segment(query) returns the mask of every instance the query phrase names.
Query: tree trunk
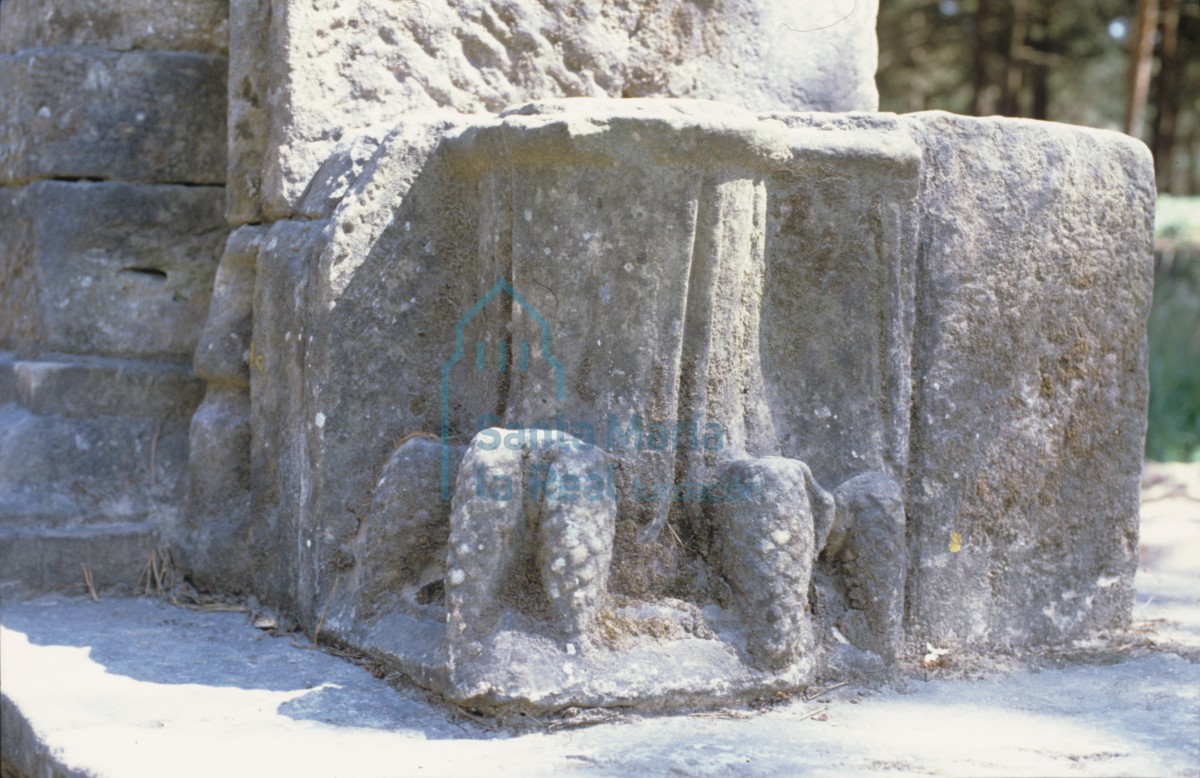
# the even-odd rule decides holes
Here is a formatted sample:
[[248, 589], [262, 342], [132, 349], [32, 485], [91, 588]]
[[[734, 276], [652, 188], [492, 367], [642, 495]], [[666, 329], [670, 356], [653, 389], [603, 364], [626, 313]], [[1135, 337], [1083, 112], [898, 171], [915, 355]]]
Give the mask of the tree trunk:
[[1048, 81], [1049, 69], [1044, 62], [1038, 62], [1032, 66], [1030, 75], [1033, 94], [1031, 117], [1040, 120], [1048, 120], [1049, 102], [1050, 97]]
[[1131, 43], [1131, 52], [1124, 126], [1126, 134], [1139, 138], [1143, 136], [1146, 108], [1153, 63], [1154, 38], [1157, 28], [1158, 0], [1138, 0]]
[[1001, 113], [1008, 116], [1020, 116], [1020, 93], [1022, 89], [1024, 72], [1023, 50], [1026, 43], [1028, 20], [1027, 4], [1025, 0], [1013, 0], [1013, 18], [1006, 56], [1006, 72], [1003, 87]]
[[1161, 41], [1159, 54], [1160, 68], [1156, 86], [1156, 105], [1152, 147], [1155, 158], [1158, 188], [1162, 191], [1174, 192], [1178, 187], [1173, 187], [1173, 166], [1179, 104], [1179, 81], [1178, 30], [1180, 18], [1179, 0], [1162, 0], [1162, 10], [1160, 27]]
[[990, 0], [979, 0], [975, 16], [974, 50], [972, 54], [972, 84], [973, 90], [972, 113], [977, 116], [983, 116], [994, 112], [993, 98], [989, 97], [988, 59], [991, 52], [987, 37], [987, 32], [992, 16]]

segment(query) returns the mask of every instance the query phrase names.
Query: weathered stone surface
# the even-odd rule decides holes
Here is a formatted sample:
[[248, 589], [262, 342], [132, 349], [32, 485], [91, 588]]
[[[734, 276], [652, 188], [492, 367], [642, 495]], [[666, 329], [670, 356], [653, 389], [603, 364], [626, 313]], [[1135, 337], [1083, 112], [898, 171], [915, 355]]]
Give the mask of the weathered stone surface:
[[[364, 518], [354, 546], [355, 565], [349, 588], [357, 590], [359, 598], [355, 618], [372, 619], [378, 615], [432, 604], [439, 607], [444, 606], [444, 588], [451, 505], [443, 496], [441, 485], [442, 443], [433, 437], [416, 436], [401, 443], [385, 462], [375, 487], [370, 512]], [[456, 473], [463, 454], [463, 447], [453, 446], [447, 450], [449, 467]]]
[[[878, 674], [925, 642], [983, 649], [1050, 644], [1122, 623], [1130, 606], [1121, 576], [1136, 555], [1128, 522], [1093, 543], [1075, 533], [1098, 533], [1107, 505], [1136, 499], [1136, 460], [1144, 385], [1140, 281], [1123, 289], [1112, 318], [1100, 312], [1118, 277], [1068, 250], [1067, 233], [1089, 247], [1137, 255], [1149, 246], [1145, 168], [1135, 146], [1097, 134], [1021, 122], [865, 115], [756, 114], [697, 101], [576, 101], [527, 104], [493, 118], [423, 116], [347, 140], [309, 190], [301, 211], [314, 221], [277, 223], [260, 249], [253, 340], [265, 359], [251, 371], [255, 526], [279, 552], [256, 569], [275, 601], [350, 645], [357, 645], [427, 687], [482, 708], [685, 703], [793, 688], [823, 674]], [[465, 509], [449, 530], [446, 601], [435, 588], [443, 529], [435, 512], [396, 515], [414, 496], [380, 497], [380, 476], [428, 465], [436, 443], [404, 439], [434, 436], [456, 447], [489, 428], [559, 428], [606, 451], [616, 503], [608, 604], [588, 610], [599, 642], [565, 641], [589, 628], [544, 629], [550, 610], [489, 611], [512, 560], [509, 542], [485, 543], [475, 533], [527, 535], [538, 514], [506, 504]], [[1059, 444], [1083, 460], [1102, 452], [1103, 439], [1059, 443], [1029, 415], [994, 410], [1026, 367], [1021, 349], [1057, 343], [1049, 335], [1088, 339], [1052, 316], [1050, 305], [1078, 303], [1119, 351], [1096, 363], [1096, 391], [1070, 370], [1046, 375], [1063, 408], [1122, 428], [1110, 441], [1120, 460], [1101, 467], [1035, 459]], [[760, 462], [813, 460], [809, 476], [833, 491], [836, 519], [808, 530], [799, 496], [777, 499], [766, 514], [705, 504], [731, 462]], [[1087, 216], [1087, 186], [1047, 190], [1079, 216], [1076, 228], [1055, 220], [1025, 147], [1049, 152], [1081, 181], [1098, 182], [1109, 217]], [[982, 181], [1013, 188], [1005, 221], [962, 205]], [[986, 490], [1021, 483], [1043, 464], [1057, 492], [995, 503]], [[982, 491], [954, 492], [955, 473], [972, 463], [990, 470]], [[547, 574], [536, 561], [524, 566], [523, 587], [541, 605]], [[1044, 628], [1064, 587], [1074, 608], [1070, 628]], [[445, 465], [440, 486], [470, 490], [470, 468]], [[1086, 491], [1087, 517], [1038, 506], [1043, 495], [1064, 506]], [[979, 458], [1006, 435], [1021, 463]], [[461, 643], [446, 640], [446, 615], [470, 633]], [[1071, 286], [1070, 272], [1097, 278], [1095, 287]], [[789, 535], [780, 557], [770, 557], [776, 532]], [[964, 639], [960, 626], [972, 620], [986, 629]], [[1085, 595], [1074, 587], [1086, 570], [1095, 573]], [[1056, 569], [1067, 545], [1085, 552]], [[1088, 484], [1097, 471], [1111, 477], [1109, 489]], [[433, 486], [427, 473], [410, 481], [426, 494]], [[455, 532], [470, 542], [458, 566]], [[944, 121], [955, 148], [939, 146]], [[1025, 534], [1005, 535], [1014, 515]], [[988, 540], [968, 552], [971, 531]], [[506, 451], [506, 474], [522, 460]]]
[[[194, 406], [175, 378], [160, 380], [171, 371], [135, 368], [132, 373], [112, 366], [46, 364], [14, 362], [18, 399], [41, 411], [53, 410], [92, 416], [80, 418], [37, 414], [16, 403], [0, 405], [0, 586], [19, 591], [69, 590], [84, 593], [84, 568], [91, 574], [96, 590], [131, 592], [152, 550], [161, 545], [162, 528], [176, 522], [187, 457], [186, 419]], [[162, 418], [136, 416], [147, 409], [133, 407], [131, 416], [91, 415], [116, 411], [112, 401], [126, 390], [126, 401], [141, 399]]]
[[[698, 684], [718, 669], [742, 694], [809, 676], [816, 657], [795, 657], [783, 675], [739, 669], [740, 620], [728, 614], [697, 620], [694, 602], [659, 600], [666, 591], [704, 599], [714, 583], [698, 549], [706, 534], [698, 506], [676, 502], [678, 479], [699, 489], [726, 457], [749, 447], [769, 452], [775, 435], [764, 419], [763, 382], [755, 378], [758, 308], [765, 273], [766, 171], [792, 164], [810, 144], [812, 177], [824, 176], [837, 157], [901, 156], [894, 168], [911, 171], [912, 142], [898, 152], [852, 140], [852, 134], [790, 128], [782, 122], [706, 103], [581, 102], [572, 105], [536, 104], [460, 133], [446, 117], [419, 117], [386, 135], [353, 184], [315, 187], [314, 217], [340, 199], [330, 221], [274, 228], [260, 255], [258, 285], [255, 343], [266, 369], [252, 371], [256, 432], [261, 420], [263, 457], [263, 517], [277, 512], [299, 558], [279, 565], [313, 582], [284, 601], [301, 613], [327, 613], [326, 629], [391, 657], [413, 677], [443, 691], [452, 687], [438, 669], [443, 619], [401, 602], [389, 617], [381, 591], [357, 602], [353, 594], [371, 583], [347, 563], [360, 541], [379, 467], [389, 469], [395, 440], [417, 431], [467, 441], [491, 412], [506, 423], [542, 422], [559, 410], [571, 425], [588, 421], [603, 429], [607, 412], [617, 413], [622, 435], [644, 422], [641, 443], [609, 441], [615, 491], [627, 507], [617, 520], [612, 579], [617, 592], [636, 598], [601, 619], [615, 646], [656, 623], [671, 656], [691, 656], [692, 680], [663, 676], [661, 683], [691, 699], [701, 699]], [[580, 664], [580, 675], [530, 683], [536, 661], [506, 673], [497, 700], [604, 699], [613, 682], [597, 669], [619, 663], [620, 652]], [[715, 432], [700, 425], [687, 455], [649, 442], [651, 422], [673, 426], [676, 414], [717, 419]], [[550, 325], [552, 352], [568, 370], [561, 403], [533, 316], [494, 280], [512, 275], [526, 304]], [[468, 348], [484, 342], [486, 370], [475, 376], [471, 357], [454, 362], [455, 324], [476, 301], [483, 301], [479, 320], [468, 321], [461, 333]], [[885, 230], [867, 233], [866, 245], [888, 247], [876, 286], [887, 291], [900, 239]], [[428, 582], [419, 574], [399, 586], [424, 608], [440, 610]], [[351, 155], [331, 162], [329, 182], [352, 175], [358, 164]], [[285, 371], [269, 366], [279, 347], [291, 355]], [[507, 382], [497, 353], [509, 332]], [[447, 387], [448, 426], [443, 428], [439, 385]], [[529, 656], [550, 658], [563, 650], [547, 643]], [[280, 264], [272, 282], [261, 275], [267, 262]], [[871, 387], [877, 406], [890, 402], [886, 391]], [[703, 672], [693, 670], [699, 654], [712, 664]], [[707, 431], [715, 436], [709, 452], [698, 439]], [[305, 257], [324, 244], [319, 264]], [[728, 635], [710, 644], [705, 629]], [[371, 552], [384, 559], [404, 546]], [[521, 341], [532, 343], [525, 369]], [[674, 309], [677, 327], [661, 326]], [[453, 137], [433, 153], [439, 135]], [[847, 241], [847, 256], [864, 245]], [[714, 158], [728, 167], [708, 172]], [[682, 364], [692, 384], [681, 387]], [[268, 463], [267, 448], [282, 453]]]
[[19, 183], [38, 178], [92, 178], [161, 183], [219, 184], [225, 181], [225, 58], [213, 55], [160, 52], [115, 53], [93, 48], [45, 47], [0, 57], [0, 83], [5, 84], [5, 100], [0, 105], [0, 182]]
[[222, 189], [215, 187], [148, 186], [112, 183], [74, 183], [45, 181], [2, 190], [3, 209], [22, 227], [17, 241], [2, 248], [4, 266], [16, 270], [0, 288], [4, 310], [14, 312], [5, 337], [10, 347], [85, 354], [184, 360], [192, 354], [211, 294], [213, 276], [226, 230], [222, 216]]
[[66, 528], [50, 527], [13, 529], [3, 525], [0, 518], [0, 585], [8, 592], [42, 592], [58, 590], [74, 594], [87, 594], [85, 568], [90, 574], [97, 594], [130, 594], [134, 592], [140, 575], [154, 550], [160, 547], [161, 539], [153, 522], [134, 522]]
[[260, 582], [255, 574], [258, 559], [251, 544], [263, 530], [252, 523], [251, 422], [250, 370], [264, 368], [264, 358], [253, 348], [252, 327], [257, 257], [269, 228], [243, 225], [230, 235], [216, 273], [208, 316], [193, 361], [195, 373], [209, 384], [204, 402], [193, 417], [189, 435], [188, 488], [185, 518], [175, 540], [179, 562], [196, 584], [223, 591], [253, 591]]
[[14, 355], [10, 352], [0, 351], [0, 405], [18, 402], [17, 383], [14, 368]]
[[225, 140], [227, 159], [226, 180], [227, 190], [227, 216], [232, 225], [263, 221], [262, 184], [269, 120], [268, 105], [271, 53], [269, 33], [271, 16], [271, 0], [240, 0], [229, 4], [229, 52], [227, 85], [228, 117]]
[[47, 528], [148, 521], [153, 518], [173, 523], [182, 491], [187, 455], [187, 414], [168, 420], [141, 418], [99, 417], [82, 419], [35, 415], [22, 407], [10, 404], [0, 408], [0, 527], [36, 532]]
[[1052, 642], [1128, 623], [1137, 558], [1138, 500], [1147, 396], [1145, 322], [1151, 300], [1154, 179], [1150, 155], [1142, 144], [1119, 134], [1023, 120], [973, 119], [931, 112], [902, 118], [925, 153], [913, 361], [913, 421], [907, 501], [910, 565], [906, 629], [911, 637], [944, 645], [1005, 647]]
[[[99, 592], [132, 591], [151, 551], [161, 545], [164, 529], [177, 521], [187, 456], [187, 424], [203, 387], [183, 365], [61, 354], [36, 360], [5, 354], [0, 363], [0, 571], [0, 584], [19, 590], [69, 589], [83, 592], [85, 569]], [[72, 327], [80, 333], [87, 324], [66, 324], [70, 302], [88, 303], [88, 289], [102, 298], [89, 312], [94, 317], [116, 293], [115, 284], [81, 284], [73, 269], [94, 282], [107, 252], [126, 255], [147, 251], [136, 246], [139, 236], [120, 233], [129, 222], [119, 213], [125, 206], [170, 210], [127, 195], [129, 187], [48, 183], [4, 190], [3, 207], [23, 229], [24, 239], [5, 246], [5, 263], [21, 267], [29, 284], [24, 289], [0, 288], [17, 321], [8, 334], [24, 353], [63, 346], [62, 336]], [[189, 195], [182, 204], [203, 206], [205, 198]], [[152, 220], [155, 214], [142, 212], [133, 219]]]
[[188, 571], [194, 583], [221, 591], [244, 592], [253, 591], [256, 556], [251, 545], [251, 450], [250, 399], [248, 391], [235, 386], [210, 386], [201, 405], [192, 417], [188, 437], [187, 494], [183, 520], [173, 538], [179, 564]]
[[0, 52], [8, 53], [51, 45], [94, 46], [119, 51], [135, 49], [222, 53], [227, 47], [227, 3], [215, 0], [67, 0], [5, 0], [0, 17]]
[[873, 654], [888, 663], [895, 661], [903, 646], [903, 620], [905, 609], [905, 581], [908, 563], [905, 531], [906, 525], [904, 496], [901, 484], [889, 476], [868, 471], [839, 484], [833, 492], [837, 517], [823, 549], [819, 567], [826, 574], [824, 591], [819, 595], [821, 607], [840, 634], [854, 647]]
[[[399, 441], [414, 432], [438, 432], [438, 396], [419, 388], [418, 380], [436, 374], [439, 355], [421, 355], [418, 345], [436, 333], [436, 318], [452, 315], [460, 297], [436, 290], [457, 285], [455, 254], [465, 256], [474, 235], [462, 234], [436, 250], [448, 259], [444, 266], [416, 272], [408, 252], [432, 256], [425, 248], [431, 238], [441, 241], [438, 219], [464, 212], [458, 191], [440, 188], [440, 163], [425, 164], [447, 119], [419, 117], [394, 129], [339, 209], [343, 221], [276, 222], [261, 247], [257, 264], [254, 333], [255, 352], [263, 358], [251, 372], [256, 459], [256, 521], [290, 523], [291, 536], [314, 541], [291, 549], [298, 557], [271, 559], [261, 573], [277, 580], [293, 575], [298, 563], [321, 584], [295, 590], [305, 601], [282, 600], [305, 614], [319, 612], [318, 593], [332, 591], [340, 559], [357, 534], [359, 517], [369, 512], [378, 472]], [[355, 287], [352, 300], [341, 294], [368, 254], [385, 277], [373, 288], [397, 299], [429, 298], [429, 306], [409, 305], [399, 314], [375, 303], [370, 286]], [[404, 208], [404, 198], [420, 172], [428, 209]], [[277, 475], [292, 479], [284, 485], [275, 482]], [[275, 507], [281, 494], [289, 507]], [[403, 249], [391, 241], [405, 240]]]
[[4, 225], [4, 240], [0, 242], [0, 305], [4, 312], [0, 319], [0, 348], [11, 350], [32, 340], [37, 329], [38, 316], [37, 307], [38, 294], [36, 264], [29, 259], [36, 254], [34, 220], [26, 207], [26, 190], [21, 187], [0, 187], [0, 224]]
[[[231, 57], [270, 64], [270, 91], [266, 133], [262, 196], [267, 216], [291, 215], [310, 179], [345, 134], [418, 110], [442, 107], [465, 113], [495, 111], [524, 100], [552, 97], [690, 97], [721, 100], [756, 110], [875, 110], [878, 101], [873, 79], [876, 61], [873, 0], [862, 0], [846, 8], [816, 1], [726, 0], [700, 4], [679, 0], [625, 8], [573, 0], [550, 7], [534, 2], [435, 0], [422, 4], [360, 0], [354, 3], [289, 1], [275, 4], [270, 15], [254, 12], [241, 33], [235, 9]], [[262, 130], [250, 130], [246, 165], [238, 165], [249, 182]], [[257, 85], [248, 91], [261, 98], [268, 91]], [[242, 77], [231, 80], [232, 90], [242, 89]], [[243, 56], [239, 48], [261, 52]]]
[[467, 448], [455, 485], [446, 566], [447, 651], [455, 695], [467, 700], [487, 693], [486, 670], [497, 661], [492, 641], [507, 611], [525, 618], [524, 628], [568, 643], [568, 655], [591, 645], [596, 618], [606, 599], [617, 505], [604, 451], [566, 434], [494, 428], [481, 431]]
[[[338, 564], [359, 525], [350, 509], [364, 513], [370, 502], [371, 471], [365, 474], [368, 483], [356, 500], [339, 501], [323, 523], [310, 521], [310, 507], [322, 483], [311, 474], [322, 469], [322, 437], [327, 434], [327, 417], [312, 397], [313, 388], [305, 383], [310, 347], [309, 327], [304, 318], [309, 292], [307, 270], [315, 266], [322, 246], [323, 222], [284, 222], [273, 224], [259, 252], [255, 276], [253, 339], [256, 358], [251, 369], [251, 445], [252, 509], [248, 533], [256, 591], [310, 623], [315, 623], [318, 597], [329, 596], [340, 571]], [[339, 476], [358, 481], [364, 474], [339, 469]], [[361, 411], [369, 420], [372, 410], [364, 407]]]
[[36, 414], [78, 418], [101, 416], [164, 419], [189, 416], [199, 403], [204, 387], [184, 366], [138, 361], [88, 358], [69, 359], [15, 360], [12, 365], [17, 401]]
[[886, 472], [903, 481], [908, 453], [914, 255], [917, 247], [917, 200], [921, 163], [920, 151], [895, 116], [879, 114], [767, 114], [763, 119], [788, 125], [793, 163], [772, 172], [767, 185], [766, 262], [761, 325], [765, 389], [777, 450], [808, 465], [820, 482], [832, 487], [862, 472]]
[[252, 315], [254, 288], [255, 266], [261, 242], [267, 231], [266, 227], [251, 226], [238, 228], [230, 234], [216, 272], [206, 321], [193, 357], [193, 365], [196, 375], [212, 384], [237, 386], [248, 391], [250, 360], [258, 356], [251, 353]]
[[714, 526], [714, 552], [719, 561], [719, 572], [730, 588], [730, 607], [739, 614], [746, 631], [746, 649], [754, 665], [770, 670], [788, 666], [813, 648], [808, 621], [808, 595], [813, 564], [834, 521], [834, 498], [816, 483], [804, 462], [778, 457], [734, 461], [722, 470], [720, 481], [735, 484], [737, 493], [715, 502], [709, 509]]

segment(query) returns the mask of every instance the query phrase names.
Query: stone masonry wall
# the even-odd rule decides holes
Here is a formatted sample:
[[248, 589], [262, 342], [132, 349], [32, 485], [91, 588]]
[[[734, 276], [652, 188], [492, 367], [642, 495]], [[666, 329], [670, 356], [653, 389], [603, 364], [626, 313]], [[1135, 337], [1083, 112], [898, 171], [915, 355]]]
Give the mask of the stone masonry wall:
[[[283, 318], [265, 312], [304, 306], [301, 262], [316, 262], [330, 214], [382, 143], [415, 175], [432, 145], [455, 116], [494, 111], [531, 99], [576, 96], [709, 98], [761, 110], [875, 110], [875, 1], [833, 5], [815, 0], [718, 0], [704, 4], [674, 0], [658, 3], [532, 2], [528, 0], [434, 0], [430, 2], [251, 0], [231, 4], [229, 22], [227, 215], [233, 231], [218, 272], [213, 307], [196, 356], [196, 372], [209, 383], [206, 398], [192, 425], [190, 503], [179, 551], [190, 574], [201, 584], [244, 590], [268, 588], [280, 603], [311, 602], [311, 587], [293, 578], [298, 493], [260, 488], [252, 498], [250, 484], [292, 483], [282, 474], [291, 458], [264, 446], [272, 435], [257, 428], [252, 467], [251, 400], [280, 409], [270, 426], [294, 424], [290, 399], [269, 394], [266, 374], [303, 357], [305, 347]], [[279, 328], [289, 351], [266, 353], [252, 343], [252, 328]], [[368, 241], [383, 225], [368, 225], [353, 240]], [[398, 121], [411, 118], [410, 132], [392, 133]], [[362, 210], [369, 212], [374, 193], [364, 196]], [[289, 296], [278, 296], [276, 282], [283, 283]], [[267, 521], [251, 523], [251, 512]]]
[[131, 589], [152, 549], [164, 543], [179, 515], [185, 482], [189, 420], [203, 390], [188, 366], [212, 295], [214, 272], [224, 238], [226, 3], [219, 0], [160, 2], [144, 0], [6, 0], [0, 7], [0, 277], [0, 536], [0, 585], [20, 584], [38, 589], [82, 587], [86, 567], [98, 589]]

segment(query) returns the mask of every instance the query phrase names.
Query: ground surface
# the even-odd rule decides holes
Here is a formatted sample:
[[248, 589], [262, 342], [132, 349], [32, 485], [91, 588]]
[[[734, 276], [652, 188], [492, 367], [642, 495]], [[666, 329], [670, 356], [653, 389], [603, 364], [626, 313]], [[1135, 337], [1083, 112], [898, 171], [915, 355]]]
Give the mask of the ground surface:
[[648, 718], [629, 717], [585, 728], [551, 729], [529, 721], [523, 734], [487, 726], [432, 704], [417, 692], [398, 692], [362, 668], [319, 650], [302, 648], [304, 636], [275, 636], [254, 627], [246, 613], [188, 611], [150, 599], [90, 600], [59, 597], [4, 603], [0, 615], [0, 685], [4, 699], [4, 752], [10, 759], [30, 757], [59, 772], [115, 776], [350, 776], [548, 774], [611, 775], [1066, 775], [1200, 776], [1200, 466], [1151, 466], [1144, 481], [1142, 556], [1135, 630], [1115, 644], [1044, 656], [1034, 665], [976, 680], [946, 679], [947, 670], [882, 691], [839, 688], [811, 701], [795, 700], [758, 714], [742, 711]]

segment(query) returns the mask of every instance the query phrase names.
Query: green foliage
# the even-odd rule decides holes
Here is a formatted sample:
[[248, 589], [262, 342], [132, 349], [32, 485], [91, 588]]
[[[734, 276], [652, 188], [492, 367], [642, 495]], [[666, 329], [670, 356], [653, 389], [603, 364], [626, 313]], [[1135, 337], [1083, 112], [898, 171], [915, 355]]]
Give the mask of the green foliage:
[[1170, 248], [1183, 244], [1200, 245], [1200, 197], [1176, 197], [1160, 194], [1157, 201], [1155, 233], [1159, 244]]
[[[924, 110], [944, 110], [962, 114], [1019, 116], [1117, 130], [1124, 127], [1135, 0], [880, 0], [877, 30], [880, 50], [877, 77], [881, 109], [900, 113]], [[1200, 192], [1200, 103], [1194, 97], [1200, 90], [1200, 0], [1170, 0], [1178, 10], [1171, 78], [1165, 77], [1161, 29], [1157, 39], [1143, 139], [1159, 154], [1159, 188], [1180, 194]], [[1159, 112], [1170, 115], [1174, 105], [1174, 118], [1159, 125]]]
[[1159, 236], [1156, 264], [1154, 300], [1149, 322], [1151, 396], [1146, 448], [1147, 457], [1161, 461], [1200, 461], [1200, 198], [1177, 198], [1161, 197], [1156, 230]]

